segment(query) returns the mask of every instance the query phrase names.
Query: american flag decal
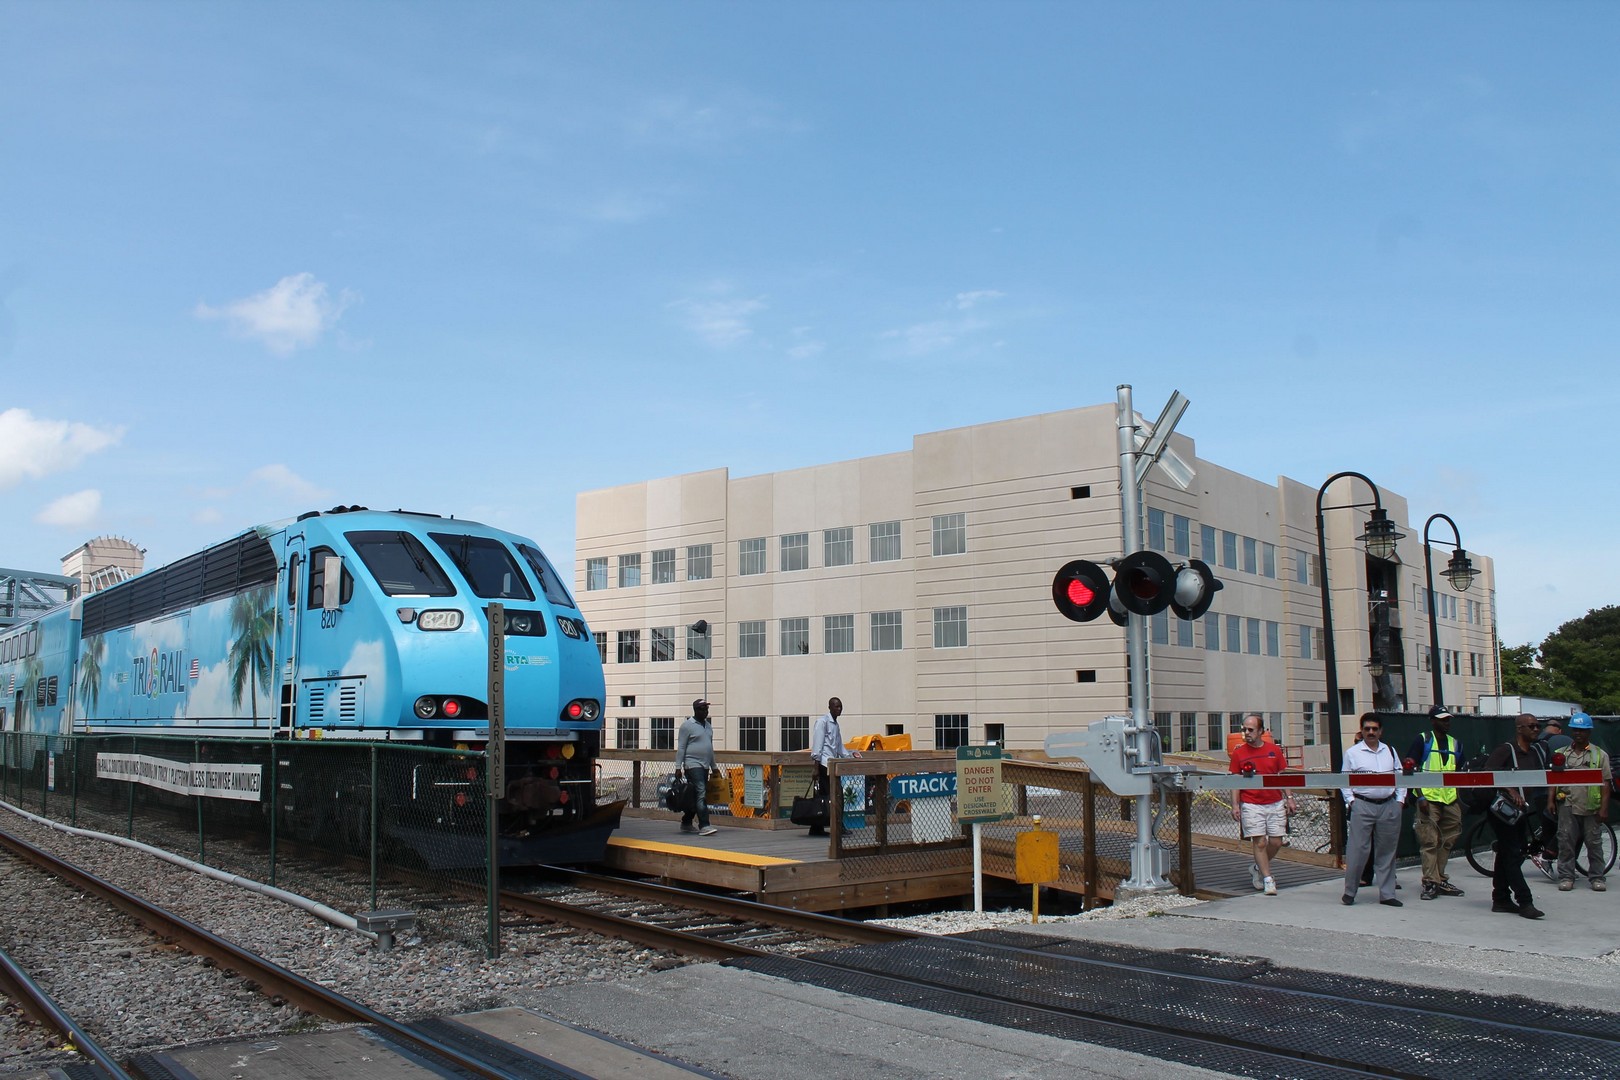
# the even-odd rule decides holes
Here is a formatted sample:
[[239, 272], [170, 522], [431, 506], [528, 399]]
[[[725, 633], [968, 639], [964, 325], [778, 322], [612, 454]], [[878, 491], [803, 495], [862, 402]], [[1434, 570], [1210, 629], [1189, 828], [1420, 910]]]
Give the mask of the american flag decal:
[[199, 678], [200, 672], [199, 660], [194, 657], [191, 662], [189, 675], [190, 679], [194, 680]]

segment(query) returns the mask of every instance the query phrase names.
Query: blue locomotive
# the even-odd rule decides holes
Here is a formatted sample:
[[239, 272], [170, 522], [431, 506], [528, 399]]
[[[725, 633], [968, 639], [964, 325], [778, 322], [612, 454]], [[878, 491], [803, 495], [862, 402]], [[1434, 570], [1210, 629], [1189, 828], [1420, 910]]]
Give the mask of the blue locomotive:
[[[502, 672], [505, 784], [499, 803], [500, 860], [508, 865], [598, 859], [624, 804], [597, 805], [595, 772], [603, 724], [604, 682], [600, 652], [566, 584], [534, 541], [473, 522], [418, 513], [339, 507], [245, 533], [0, 632], [0, 729], [45, 733], [185, 735], [208, 741], [215, 758], [234, 740], [299, 749], [279, 752], [278, 801], [293, 832], [314, 837], [336, 827], [354, 830], [377, 803], [367, 771], [342, 747], [381, 741], [459, 750], [483, 750], [490, 735], [488, 698], [493, 664], [488, 606], [498, 602], [505, 612]], [[440, 864], [472, 864], [485, 850], [469, 822], [483, 822], [482, 774], [465, 768], [466, 759], [443, 754], [387, 786], [385, 831]]]

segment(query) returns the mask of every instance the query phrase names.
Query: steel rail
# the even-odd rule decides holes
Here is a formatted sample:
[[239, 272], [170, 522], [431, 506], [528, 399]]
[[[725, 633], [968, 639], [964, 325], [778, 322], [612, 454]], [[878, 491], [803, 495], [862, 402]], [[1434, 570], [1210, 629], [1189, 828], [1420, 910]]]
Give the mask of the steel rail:
[[428, 1051], [485, 1080], [509, 1080], [511, 1075], [413, 1028], [240, 947], [179, 916], [158, 907], [129, 892], [0, 829], [0, 846], [38, 867], [109, 903], [162, 939], [174, 941], [189, 953], [206, 957], [252, 983], [266, 996], [278, 997], [311, 1014], [342, 1023], [372, 1025], [413, 1046]]
[[112, 1080], [132, 1080], [129, 1073], [101, 1047], [98, 1042], [56, 1003], [4, 950], [0, 948], [0, 989], [16, 1001], [25, 1013], [41, 1026], [55, 1031], [69, 1042], [74, 1051], [91, 1060]]
[[623, 939], [656, 948], [696, 957], [721, 960], [768, 957], [772, 953], [750, 946], [742, 945], [591, 909], [581, 905], [519, 893], [502, 893], [501, 904], [505, 908], [535, 917], [593, 931], [608, 937]]
[[881, 944], [929, 936], [917, 931], [841, 918], [659, 884], [547, 865], [539, 869], [592, 890], [609, 892], [629, 898], [671, 903], [717, 915], [764, 923], [834, 939], [860, 943]]

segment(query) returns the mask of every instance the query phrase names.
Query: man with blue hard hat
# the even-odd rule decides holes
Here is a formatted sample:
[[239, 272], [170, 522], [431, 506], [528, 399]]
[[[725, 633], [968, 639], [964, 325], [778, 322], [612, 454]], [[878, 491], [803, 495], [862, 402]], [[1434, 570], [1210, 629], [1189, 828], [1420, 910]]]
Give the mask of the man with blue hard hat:
[[1568, 731], [1573, 744], [1563, 752], [1565, 769], [1600, 769], [1603, 780], [1601, 785], [1550, 787], [1546, 809], [1549, 816], [1556, 814], [1558, 826], [1558, 890], [1572, 891], [1575, 881], [1575, 858], [1580, 845], [1585, 844], [1591, 889], [1605, 892], [1605, 855], [1601, 848], [1599, 824], [1608, 818], [1612, 768], [1608, 753], [1591, 743], [1593, 719], [1585, 712], [1576, 712], [1569, 718]]

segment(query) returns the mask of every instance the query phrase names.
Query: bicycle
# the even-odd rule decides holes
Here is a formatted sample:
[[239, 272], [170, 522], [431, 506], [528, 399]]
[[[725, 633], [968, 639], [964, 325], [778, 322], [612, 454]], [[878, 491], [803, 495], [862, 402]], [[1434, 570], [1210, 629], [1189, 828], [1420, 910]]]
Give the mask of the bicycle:
[[[1496, 834], [1487, 814], [1479, 819], [1465, 834], [1463, 844], [1468, 863], [1479, 873], [1488, 877], [1493, 875]], [[1556, 848], [1556, 823], [1539, 812], [1535, 815], [1539, 821], [1527, 841], [1527, 858], [1550, 882], [1557, 879], [1557, 857], [1548, 858], [1545, 853]], [[1605, 859], [1600, 876], [1606, 876], [1614, 867], [1619, 854], [1614, 827], [1611, 823], [1600, 823], [1599, 830], [1600, 851]], [[1577, 852], [1574, 869], [1582, 876], [1592, 876], [1585, 864], [1585, 844]]]

